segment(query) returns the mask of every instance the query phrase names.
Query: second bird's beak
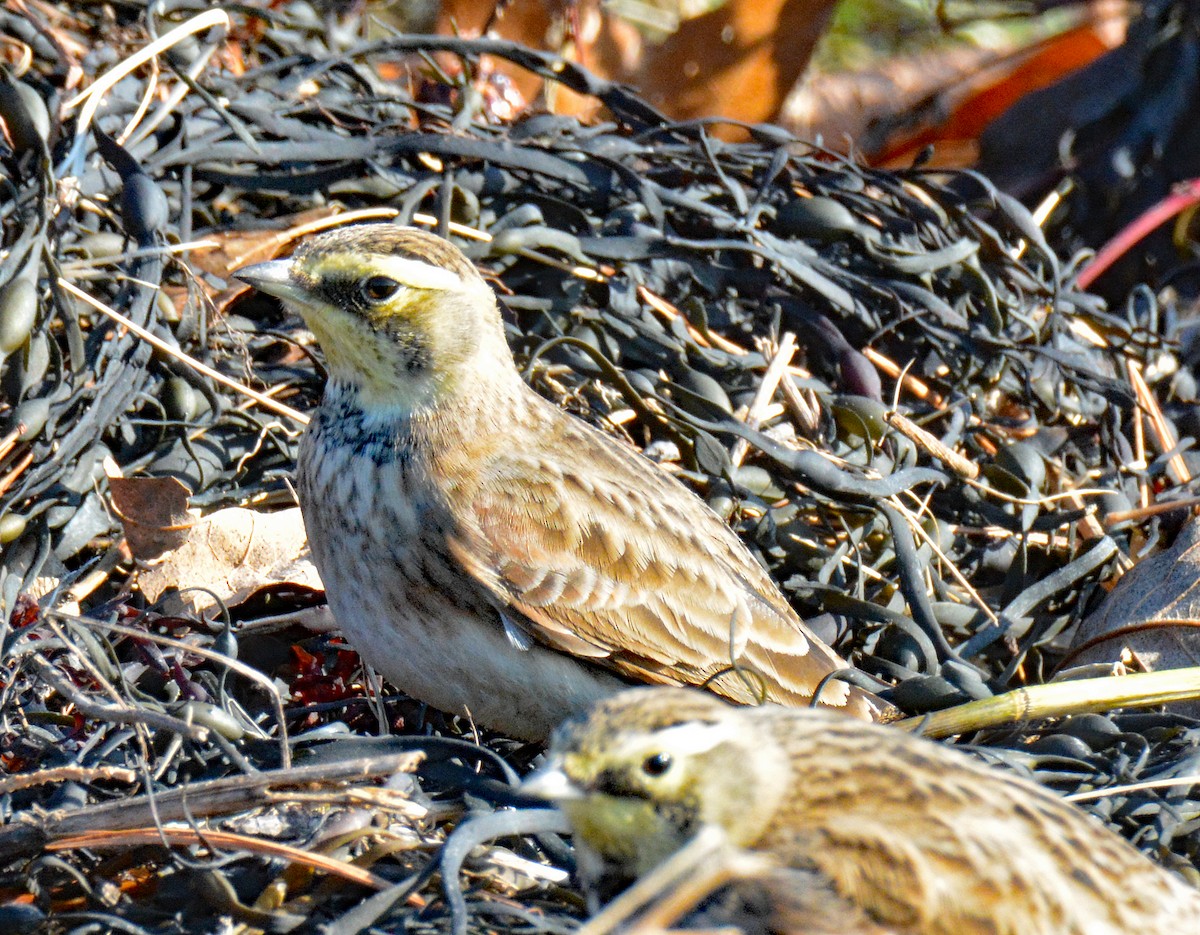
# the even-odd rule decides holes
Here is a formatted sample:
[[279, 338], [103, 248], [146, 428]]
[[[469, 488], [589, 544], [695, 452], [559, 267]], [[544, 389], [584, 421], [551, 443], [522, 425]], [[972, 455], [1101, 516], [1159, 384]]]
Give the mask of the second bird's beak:
[[233, 275], [264, 293], [282, 299], [300, 300], [304, 291], [298, 287], [291, 276], [291, 262], [287, 260], [274, 260], [237, 269]]
[[582, 790], [568, 777], [563, 768], [561, 759], [553, 758], [522, 781], [518, 789], [521, 794], [551, 802], [558, 802], [583, 798]]

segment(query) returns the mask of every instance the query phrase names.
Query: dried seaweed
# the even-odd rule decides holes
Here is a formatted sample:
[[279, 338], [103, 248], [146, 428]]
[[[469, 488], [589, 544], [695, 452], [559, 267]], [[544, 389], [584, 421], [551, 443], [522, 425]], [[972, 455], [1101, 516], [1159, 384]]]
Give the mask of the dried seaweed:
[[[765, 126], [740, 145], [714, 140], [703, 123], [671, 124], [634, 96], [552, 56], [489, 40], [402, 36], [366, 42], [295, 1], [280, 10], [233, 10], [114, 85], [94, 112], [71, 97], [200, 8], [75, 4], [0, 11], [0, 28], [30, 48], [30, 70], [1, 76], [1, 315], [0, 590], [4, 660], [0, 698], [0, 861], [6, 869], [0, 927], [103, 924], [124, 931], [194, 931], [223, 915], [272, 932], [326, 921], [330, 931], [444, 929], [448, 911], [431, 879], [433, 851], [465, 809], [512, 804], [505, 758], [521, 769], [536, 752], [500, 738], [453, 740], [470, 726], [375, 690], [338, 638], [252, 623], [305, 605], [297, 594], [267, 594], [214, 623], [141, 600], [105, 488], [110, 471], [181, 479], [198, 507], [286, 504], [300, 423], [233, 394], [76, 298], [72, 285], [225, 376], [247, 383], [300, 413], [314, 406], [323, 380], [319, 354], [299, 321], [231, 281], [231, 266], [287, 244], [286, 231], [339, 212], [436, 226], [453, 234], [502, 292], [511, 341], [536, 389], [660, 459], [729, 519], [816, 628], [910, 715], [1049, 679], [1073, 630], [1125, 568], [1173, 534], [1192, 503], [1196, 458], [1170, 401], [1187, 398], [1172, 310], [1145, 289], [1114, 310], [1073, 284], [1079, 258], [1060, 258], [1023, 207], [979, 175], [875, 171]], [[1195, 773], [1196, 725], [1178, 714], [1087, 715], [976, 735], [977, 748], [1066, 793]], [[582, 908], [530, 866], [568, 865], [554, 847], [524, 836], [482, 858], [469, 926], [562, 931]], [[1196, 799], [1185, 786], [1115, 793], [1085, 804], [1145, 850], [1181, 865], [1197, 861]], [[204, 788], [289, 775], [292, 791], [270, 804], [245, 796], [261, 836], [356, 860], [375, 883], [317, 876], [280, 856], [230, 848], [231, 819], [201, 806]], [[544, 113], [505, 123], [490, 113], [481, 56], [503, 57], [604, 102], [608, 121], [592, 127]], [[310, 763], [370, 756], [355, 734], [394, 731], [382, 750], [421, 749], [427, 758], [414, 777], [337, 779], [316, 798], [295, 791]], [[462, 66], [450, 80], [429, 64], [435, 52]], [[119, 837], [136, 827], [157, 845]]]

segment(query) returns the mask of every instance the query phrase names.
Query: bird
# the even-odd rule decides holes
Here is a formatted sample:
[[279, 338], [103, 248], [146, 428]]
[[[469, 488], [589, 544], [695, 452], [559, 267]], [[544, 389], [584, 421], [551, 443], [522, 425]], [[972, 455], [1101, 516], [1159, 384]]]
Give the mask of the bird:
[[458, 246], [431, 233], [393, 223], [349, 225], [303, 238], [290, 256], [239, 269], [234, 275], [301, 315], [323, 351], [328, 379], [299, 447], [295, 483], [313, 558], [336, 622], [366, 662], [413, 698], [517, 738], [542, 742], [563, 718], [634, 683], [701, 686], [736, 702], [819, 703], [868, 720], [889, 710], [875, 694], [827, 677], [848, 665], [811, 631], [740, 539], [696, 494], [634, 449], [538, 395], [522, 378], [511, 354], [495, 292]]
[[[734, 870], [726, 887], [700, 908], [705, 929], [732, 922], [744, 931], [857, 935], [1163, 935], [1200, 930], [1200, 892], [1082, 811], [1032, 781], [981, 763], [966, 753], [890, 726], [848, 718], [818, 708], [800, 709], [769, 705], [735, 707], [710, 694], [684, 688], [628, 688], [567, 721], [552, 736], [544, 764], [522, 783], [525, 794], [555, 802], [573, 827], [583, 883], [604, 897], [654, 873], [707, 835]], [[689, 863], [693, 875], [706, 869], [719, 881], [707, 856]], [[671, 882], [659, 894], [670, 900], [680, 884]]]

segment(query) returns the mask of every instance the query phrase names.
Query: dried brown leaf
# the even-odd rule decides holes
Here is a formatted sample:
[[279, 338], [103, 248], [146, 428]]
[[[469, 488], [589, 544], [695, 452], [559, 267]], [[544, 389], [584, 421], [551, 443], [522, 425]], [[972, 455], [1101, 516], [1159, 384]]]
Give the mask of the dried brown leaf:
[[[1101, 606], [1080, 625], [1073, 644], [1077, 650], [1069, 660], [1069, 665], [1109, 664], [1116, 668], [1133, 667], [1153, 671], [1200, 664], [1200, 520], [1194, 519], [1182, 530], [1171, 548], [1140, 563], [1123, 577]], [[1200, 715], [1200, 703], [1187, 706]]]
[[[191, 529], [186, 542], [152, 567], [141, 572], [138, 582], [149, 600], [155, 601], [169, 588], [204, 588], [213, 592], [229, 605], [236, 604], [255, 591], [269, 584], [286, 583], [321, 590], [322, 585], [308, 554], [303, 522], [298, 507], [268, 514], [241, 508], [228, 508], [216, 512], [197, 522]], [[201, 612], [214, 604], [214, 599], [200, 591], [189, 591], [186, 598], [193, 610]]]
[[122, 522], [129, 547], [135, 558], [148, 561], [182, 545], [187, 539], [196, 519], [188, 510], [190, 490], [177, 479], [168, 477], [127, 477], [109, 476], [109, 483], [113, 510]]

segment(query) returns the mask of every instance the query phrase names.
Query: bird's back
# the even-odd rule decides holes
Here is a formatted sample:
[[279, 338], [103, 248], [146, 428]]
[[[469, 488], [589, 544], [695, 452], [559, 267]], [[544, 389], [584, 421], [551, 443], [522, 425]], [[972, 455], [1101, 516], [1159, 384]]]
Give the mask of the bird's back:
[[[816, 868], [833, 883], [836, 890], [880, 921], [927, 935], [1171, 935], [1200, 930], [1200, 893], [1080, 810], [1033, 783], [978, 763], [962, 752], [930, 743], [891, 728], [847, 723], [819, 712], [783, 712], [764, 709], [753, 714], [772, 725], [771, 736], [788, 747], [792, 762], [800, 765], [778, 839], [759, 844], [788, 855], [795, 866]], [[788, 717], [809, 716], [818, 726], [803, 732], [787, 727]]]
[[[664, 684], [701, 685], [742, 704], [768, 699], [786, 705], [808, 704], [819, 681], [846, 663], [808, 630], [761, 565], [726, 524], [680, 482], [615, 439], [573, 417], [529, 391], [519, 417], [532, 423], [517, 435], [538, 440], [535, 446], [472, 442], [466, 455], [452, 447], [443, 449], [442, 477], [453, 478], [447, 499], [458, 533], [453, 549], [465, 567], [510, 606], [536, 640], [593, 658], [634, 680]], [[883, 705], [835, 680], [822, 691], [821, 702], [867, 719]], [[474, 459], [471, 467], [453, 459]]]

